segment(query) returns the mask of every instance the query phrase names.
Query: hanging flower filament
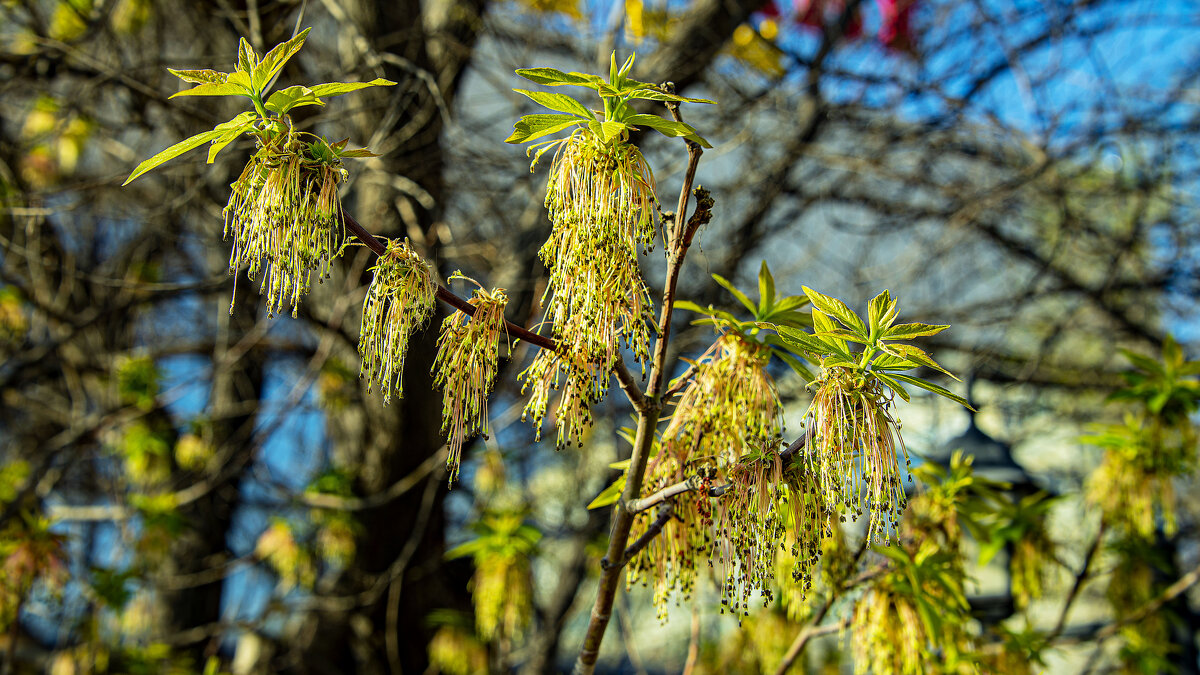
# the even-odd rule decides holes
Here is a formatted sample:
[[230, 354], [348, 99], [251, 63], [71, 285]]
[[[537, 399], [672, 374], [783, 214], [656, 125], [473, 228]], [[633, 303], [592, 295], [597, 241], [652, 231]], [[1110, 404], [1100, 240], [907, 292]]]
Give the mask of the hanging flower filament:
[[702, 439], [703, 454], [715, 456], [721, 467], [730, 466], [749, 454], [761, 457], [769, 456], [779, 447], [782, 436], [782, 407], [773, 378], [766, 371], [771, 351], [764, 345], [754, 343], [735, 331], [721, 336], [709, 351], [695, 363], [696, 371], [691, 382], [683, 391], [664, 435], [667, 439]]
[[828, 501], [853, 510], [855, 517], [870, 511], [867, 537], [876, 542], [888, 541], [895, 530], [907, 503], [897, 453], [897, 445], [908, 466], [909, 458], [900, 433], [900, 423], [891, 415], [892, 397], [876, 378], [842, 367], [823, 368], [820, 378], [811, 385], [817, 388], [809, 412], [812, 422], [808, 430], [809, 468], [817, 477]]
[[443, 322], [433, 369], [436, 384], [443, 388], [443, 433], [448, 433], [449, 456], [447, 461], [451, 484], [456, 479], [463, 445], [466, 438], [478, 432], [487, 433], [487, 403], [498, 368], [499, 342], [504, 329], [504, 312], [508, 298], [502, 289], [487, 291], [480, 287], [468, 302], [475, 307], [475, 313], [469, 317], [459, 310]]
[[436, 304], [436, 285], [431, 275], [430, 267], [410, 246], [407, 240], [394, 239], [389, 241], [385, 252], [373, 267], [374, 277], [368, 289], [364, 303], [359, 345], [362, 362], [360, 376], [366, 379], [368, 391], [378, 384], [383, 395], [385, 403], [389, 402], [392, 392], [402, 396], [402, 373], [409, 339], [414, 331], [426, 322], [433, 312]]
[[654, 242], [653, 208], [655, 201], [653, 177], [638, 148], [618, 139], [606, 143], [585, 127], [559, 143], [547, 189], [546, 203], [552, 224], [551, 235], [539, 254], [551, 273], [543, 302], [554, 340], [560, 344], [562, 355], [541, 355], [524, 374], [526, 386], [534, 390], [526, 410], [539, 426], [546, 412], [550, 388], [558, 388], [560, 375], [567, 380], [556, 417], [560, 445], [580, 440], [581, 431], [592, 422], [587, 408], [604, 397], [612, 367], [619, 358], [622, 345], [632, 350], [643, 369], [649, 355], [652, 304], [636, 260], [640, 249], [648, 249]]
[[225, 210], [225, 238], [234, 240], [229, 265], [231, 274], [246, 265], [248, 277], [254, 279], [262, 272], [262, 292], [266, 294], [268, 311], [272, 315], [290, 304], [293, 317], [297, 316], [300, 299], [309, 291], [313, 271], [317, 272], [318, 280], [328, 278], [330, 261], [342, 252], [346, 238], [341, 220], [337, 186], [347, 175], [340, 156], [320, 137], [307, 141], [288, 126], [286, 130], [259, 140], [259, 148], [232, 187], [232, 192]]

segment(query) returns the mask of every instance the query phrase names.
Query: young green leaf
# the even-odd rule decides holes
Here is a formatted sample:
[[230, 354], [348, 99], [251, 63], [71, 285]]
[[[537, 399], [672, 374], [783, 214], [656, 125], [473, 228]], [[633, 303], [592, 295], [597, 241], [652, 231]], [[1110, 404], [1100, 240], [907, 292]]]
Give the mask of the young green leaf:
[[164, 163], [207, 142], [217, 139], [225, 135], [226, 130], [213, 129], [182, 140], [139, 164], [122, 185], [127, 185], [138, 177]]
[[252, 70], [252, 82], [257, 92], [265, 91], [290, 58], [295, 55], [303, 45], [311, 28], [306, 28], [291, 39], [272, 48]]
[[907, 391], [894, 378], [886, 374], [878, 372], [873, 373], [873, 375], [896, 393], [902, 399], [907, 402], [910, 401], [910, 397]]
[[752, 314], [756, 312], [756, 305], [750, 300], [748, 296], [737, 288], [730, 282], [723, 277], [717, 274], [711, 274], [714, 281], [731, 293], [744, 306], [749, 310]]
[[657, 89], [653, 88], [653, 85], [648, 85], [649, 88], [639, 88], [627, 94], [627, 97], [631, 99], [639, 99], [663, 102], [686, 102], [710, 104], [715, 104], [715, 101], [699, 98], [690, 98], [667, 93]]
[[213, 141], [208, 154], [207, 163], [213, 163], [218, 153], [225, 147], [243, 133], [253, 129], [256, 115], [253, 111], [245, 111], [229, 121], [215, 127], [213, 131], [224, 131], [223, 135]]
[[[814, 335], [831, 334], [839, 329], [838, 325], [826, 314], [818, 309], [814, 308], [811, 312], [814, 329]], [[850, 357], [849, 349], [844, 340], [832, 336], [826, 339], [820, 337], [834, 348], [834, 352], [848, 358]]]
[[893, 340], [906, 340], [921, 337], [934, 335], [950, 327], [949, 325], [933, 325], [921, 323], [909, 323], [896, 325], [886, 329], [881, 335], [881, 337]]
[[868, 334], [867, 327], [857, 315], [840, 300], [822, 294], [804, 285], [803, 290], [815, 308], [836, 319], [848, 328], [859, 333], [865, 338]]
[[227, 81], [230, 74], [209, 69], [195, 70], [178, 70], [168, 68], [168, 72], [187, 82], [197, 84], [220, 84]]
[[250, 75], [257, 64], [259, 60], [257, 54], [246, 38], [242, 37], [239, 41], [238, 60], [237, 71], [249, 75]]
[[834, 354], [837, 350], [822, 340], [799, 329], [782, 326], [776, 326], [769, 324], [758, 324], [764, 328], [774, 328], [785, 343], [794, 348], [819, 356]]
[[622, 122], [609, 121], [601, 122], [601, 137], [606, 143], [621, 138], [622, 134], [629, 128]]
[[772, 354], [782, 360], [798, 374], [805, 379], [806, 382], [813, 382], [818, 378], [803, 363], [800, 359], [793, 355], [781, 350], [772, 350]]
[[535, 83], [550, 86], [582, 86], [595, 89], [604, 82], [599, 76], [575, 72], [565, 72], [552, 68], [540, 68], [518, 69], [514, 72], [519, 76]]
[[888, 353], [917, 363], [939, 371], [949, 376], [957, 381], [959, 379], [933, 360], [928, 354], [919, 348], [912, 345], [897, 343], [892, 344], [880, 344], [879, 348]]
[[504, 141], [508, 143], [521, 144], [551, 134], [582, 123], [582, 120], [572, 115], [562, 115], [538, 114], [521, 117], [514, 125], [514, 132]]
[[890, 298], [890, 292], [886, 289], [868, 302], [868, 318], [871, 334], [878, 335], [889, 326], [896, 316], [896, 302]]
[[646, 114], [633, 114], [622, 118], [625, 123], [638, 126], [647, 126], [669, 137], [684, 137], [697, 143], [706, 148], [713, 147], [708, 142], [697, 134], [694, 128], [684, 123], [667, 120], [659, 116]]
[[871, 363], [872, 370], [909, 370], [919, 367], [919, 364], [891, 354], [884, 353], [880, 353], [875, 356]]
[[338, 150], [337, 153], [341, 158], [363, 158], [378, 157], [379, 155], [370, 151], [369, 149], [363, 148], [358, 149], [344, 150]]
[[939, 395], [956, 402], [974, 412], [975, 409], [968, 403], [966, 399], [940, 386], [913, 376], [897, 373], [892, 373], [891, 377], [908, 383]]
[[239, 84], [231, 82], [224, 83], [211, 83], [201, 84], [195, 87], [172, 94], [169, 98], [173, 98], [185, 96], [240, 96], [251, 97], [251, 93], [248, 88]]
[[620, 498], [624, 490], [627, 476], [623, 475], [607, 487], [585, 507], [589, 510], [609, 506], [616, 503]]
[[529, 91], [521, 89], [512, 89], [516, 92], [528, 97], [536, 103], [552, 110], [579, 116], [586, 119], [596, 119], [595, 115], [585, 106], [571, 97], [564, 94]]
[[397, 83], [383, 78], [377, 78], [373, 80], [365, 82], [337, 82], [316, 84], [310, 87], [313, 94], [322, 98], [339, 96], [366, 88], [378, 86], [392, 86]]
[[759, 296], [759, 300], [758, 309], [756, 315], [760, 317], [764, 316], [770, 312], [773, 308], [775, 303], [775, 285], [773, 277], [765, 260], [763, 260], [760, 267], [760, 271], [758, 276]]
[[282, 115], [294, 108], [309, 105], [326, 105], [310, 88], [300, 85], [296, 85], [273, 93], [266, 102], [264, 107], [278, 115]]

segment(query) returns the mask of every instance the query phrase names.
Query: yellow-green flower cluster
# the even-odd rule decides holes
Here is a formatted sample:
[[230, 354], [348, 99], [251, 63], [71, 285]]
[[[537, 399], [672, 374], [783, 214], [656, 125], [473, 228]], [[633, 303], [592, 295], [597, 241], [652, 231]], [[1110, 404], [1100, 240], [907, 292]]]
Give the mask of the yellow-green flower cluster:
[[[627, 587], [639, 582], [644, 586], [653, 583], [653, 599], [659, 620], [667, 620], [666, 606], [670, 598], [678, 592], [677, 598], [689, 599], [695, 586], [698, 564], [711, 542], [711, 499], [706, 493], [712, 481], [704, 479], [699, 490], [679, 495], [674, 499], [672, 518], [664, 526], [660, 534], [652, 539], [642, 551], [631, 559], [626, 570]], [[637, 541], [646, 531], [657, 515], [649, 511], [636, 517], [631, 525], [630, 541]], [[666, 482], [659, 479], [652, 482], [659, 487], [650, 489], [655, 491], [666, 486]]]
[[1161, 514], [1164, 532], [1171, 536], [1176, 528], [1174, 478], [1181, 474], [1195, 452], [1195, 440], [1189, 424], [1181, 425], [1183, 434], [1177, 429], [1151, 423], [1146, 424], [1130, 414], [1123, 425], [1111, 425], [1104, 428], [1100, 433], [1084, 439], [1107, 449], [1100, 467], [1088, 478], [1087, 493], [1089, 501], [1100, 508], [1108, 523], [1120, 526], [1130, 533], [1147, 540], [1154, 539], [1157, 528], [1156, 515]]
[[479, 288], [468, 302], [475, 307], [475, 313], [469, 317], [460, 310], [443, 321], [434, 368], [435, 384], [443, 388], [443, 433], [448, 433], [448, 458], [449, 479], [452, 484], [457, 476], [461, 452], [465, 439], [478, 432], [487, 433], [487, 403], [498, 368], [499, 342], [505, 326], [504, 311], [508, 300], [504, 290], [498, 289], [489, 292]]
[[486, 675], [488, 671], [488, 658], [486, 646], [482, 645], [471, 630], [455, 625], [444, 625], [439, 628], [430, 641], [428, 647], [429, 660], [435, 671], [449, 675]]
[[560, 445], [580, 441], [580, 433], [590, 422], [589, 406], [603, 398], [612, 366], [618, 361], [622, 345], [632, 350], [636, 359], [644, 365], [648, 358], [652, 305], [637, 262], [638, 250], [652, 246], [654, 239], [653, 211], [656, 198], [652, 172], [637, 148], [619, 140], [607, 143], [585, 128], [561, 142], [551, 168], [546, 200], [553, 231], [539, 254], [550, 271], [548, 287], [542, 300], [554, 340], [559, 343], [562, 355], [541, 355], [522, 376], [532, 392], [526, 411], [539, 426], [545, 414], [551, 388], [558, 388], [562, 376], [566, 381], [556, 417]]
[[732, 612], [748, 616], [750, 596], [760, 592], [765, 607], [774, 599], [776, 555], [785, 554], [792, 558], [791, 581], [801, 587], [802, 592], [811, 588], [812, 573], [821, 551], [821, 542], [832, 533], [823, 503], [804, 473], [796, 470], [783, 471], [781, 461], [776, 457], [775, 461], [761, 460], [745, 462], [729, 472], [730, 487], [714, 505], [715, 538], [712, 548], [712, 558], [725, 564], [726, 579], [721, 602]]
[[907, 466], [909, 459], [900, 432], [900, 424], [891, 414], [892, 396], [877, 379], [843, 367], [823, 368], [819, 378], [812, 385], [817, 388], [809, 410], [810, 426], [807, 431], [808, 463], [831, 507], [838, 505], [853, 511], [856, 518], [869, 511], [868, 539], [878, 542], [888, 541], [895, 531], [906, 504], [897, 448], [903, 455]]
[[254, 279], [262, 272], [262, 291], [267, 297], [268, 312], [272, 315], [290, 304], [293, 317], [297, 316], [300, 298], [308, 292], [313, 271], [317, 272], [318, 280], [328, 277], [329, 262], [341, 252], [345, 242], [337, 185], [348, 175], [336, 153], [322, 151], [329, 147], [321, 139], [306, 143], [298, 134], [289, 131], [280, 135], [276, 144], [261, 146], [232, 186], [232, 192], [225, 210], [225, 237], [234, 241], [229, 265], [231, 274], [246, 265], [248, 277]]
[[410, 246], [407, 240], [389, 240], [386, 250], [372, 269], [374, 276], [366, 294], [360, 331], [359, 352], [362, 357], [360, 376], [366, 379], [368, 391], [378, 383], [385, 403], [389, 402], [392, 392], [402, 396], [402, 374], [410, 335], [428, 320], [435, 308], [437, 287], [431, 275], [430, 267]]
[[852, 618], [852, 646], [856, 675], [872, 672], [882, 675], [921, 675], [929, 671], [930, 665], [926, 656], [930, 639], [911, 595], [893, 590], [885, 584], [879, 584], [865, 595], [855, 606]]
[[682, 394], [664, 435], [667, 445], [676, 451], [698, 442], [699, 455], [713, 458], [721, 469], [733, 465], [748, 455], [767, 457], [779, 447], [782, 436], [782, 408], [773, 378], [766, 371], [771, 349], [731, 332], [720, 337], [709, 351], [697, 361], [693, 378]]
[[509, 640], [519, 638], [528, 626], [532, 616], [532, 588], [530, 562], [527, 556], [518, 554], [504, 555], [499, 553], [477, 559], [477, 568], [471, 584], [476, 616], [476, 627], [480, 636], [488, 642], [494, 639]]
[[[777, 452], [782, 434], [782, 409], [773, 378], [765, 371], [771, 351], [733, 331], [724, 335], [696, 363], [693, 377], [682, 393], [663, 436], [662, 449], [648, 464], [647, 491], [655, 491], [693, 476], [703, 477], [705, 484], [697, 493], [676, 498], [676, 510], [683, 522], [668, 522], [659, 538], [661, 546], [650, 545], [630, 563], [628, 581], [653, 575], [656, 604], [661, 617], [670, 594], [677, 589], [686, 595], [694, 585], [696, 557], [708, 555], [726, 564], [725, 602], [732, 611], [744, 611], [750, 593], [758, 589], [769, 593], [774, 574], [774, 556], [787, 530], [796, 529], [797, 577], [806, 576], [825, 528], [819, 525], [807, 490], [801, 489], [798, 473], [786, 472]], [[644, 513], [635, 519], [632, 537], [644, 532], [653, 516]], [[711, 500], [707, 487], [728, 485], [720, 499]]]

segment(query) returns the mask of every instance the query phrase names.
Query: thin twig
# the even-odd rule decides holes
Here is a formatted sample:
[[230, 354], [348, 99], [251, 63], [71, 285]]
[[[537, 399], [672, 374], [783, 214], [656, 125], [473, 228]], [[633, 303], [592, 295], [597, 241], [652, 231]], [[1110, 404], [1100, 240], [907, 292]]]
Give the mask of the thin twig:
[[687, 492], [699, 490], [701, 485], [700, 476], [694, 475], [685, 480], [662, 489], [652, 495], [626, 503], [626, 509], [632, 513], [640, 513], [676, 496]]
[[[815, 637], [842, 628], [845, 622], [841, 621], [826, 627], [818, 626], [835, 602], [843, 592], [856, 586], [873, 577], [877, 572], [867, 575], [859, 575], [848, 582], [844, 580], [831, 589], [829, 595], [808, 624], [799, 632], [776, 670], [774, 675], [783, 675], [787, 672], [802, 653], [809, 641]], [[858, 564], [870, 545], [869, 537], [864, 537], [854, 555], [851, 570], [857, 569]]]
[[[637, 513], [649, 509], [666, 500], [689, 491], [697, 491], [701, 489], [702, 483], [698, 475], [694, 475], [678, 483], [668, 486], [649, 496], [629, 502], [625, 506], [630, 512]], [[805, 447], [807, 439], [807, 433], [798, 438], [779, 454], [780, 459], [785, 465], [799, 452]], [[720, 497], [728, 490], [730, 484], [709, 487], [706, 494], [710, 497]]]
[[667, 503], [660, 510], [655, 520], [648, 526], [646, 531], [632, 544], [625, 549], [620, 565], [623, 566], [649, 544], [662, 530], [665, 526], [675, 515], [673, 503]]
[[629, 370], [623, 360], [618, 359], [613, 368], [613, 372], [616, 377], [621, 388], [630, 402], [636, 410], [640, 411], [644, 409], [646, 405], [646, 399], [635, 380], [633, 375]]
[[1077, 598], [1083, 586], [1090, 577], [1091, 567], [1106, 530], [1105, 522], [1101, 520], [1098, 530], [1085, 555], [1081, 569], [1076, 576], [1073, 584], [1065, 600], [1064, 605], [1054, 629], [1047, 636], [1048, 641], [1054, 640], [1065, 631], [1068, 614], [1074, 602]]
[[1142, 605], [1136, 610], [1101, 628], [1089, 637], [1085, 636], [1065, 638], [1056, 641], [1059, 645], [1096, 641], [1098, 645], [1109, 638], [1113, 637], [1123, 628], [1139, 621], [1162, 608], [1166, 604], [1184, 593], [1193, 586], [1200, 582], [1200, 564], [1190, 570], [1187, 574], [1177, 580], [1156, 597]]
[[689, 365], [689, 368], [681, 375], [673, 380], [673, 382], [663, 393], [662, 398], [664, 401], [668, 400], [684, 388], [695, 374], [696, 370], [695, 365]]
[[[350, 215], [343, 210], [342, 219], [347, 230], [358, 240], [365, 245], [378, 256], [383, 256], [386, 252], [386, 244], [377, 237], [369, 232]], [[557, 351], [557, 344], [551, 339], [536, 333], [505, 319], [505, 324], [508, 334], [531, 343], [541, 348], [553, 351]], [[436, 298], [468, 316], [473, 316], [476, 308], [468, 302], [440, 284], [436, 292]]]

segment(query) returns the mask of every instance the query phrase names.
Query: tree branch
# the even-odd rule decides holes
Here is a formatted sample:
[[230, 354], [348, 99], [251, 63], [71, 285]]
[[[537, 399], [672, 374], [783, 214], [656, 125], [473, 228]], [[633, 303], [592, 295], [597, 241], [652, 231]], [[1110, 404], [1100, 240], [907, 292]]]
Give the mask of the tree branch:
[[[347, 230], [357, 239], [371, 250], [378, 256], [383, 256], [386, 252], [386, 245], [357, 222], [354, 218], [342, 210], [342, 220]], [[557, 344], [551, 339], [536, 333], [505, 319], [505, 326], [508, 334], [524, 340], [541, 348], [553, 351], [557, 351]], [[436, 293], [436, 298], [469, 316], [473, 316], [475, 312], [475, 307], [439, 283]]]

